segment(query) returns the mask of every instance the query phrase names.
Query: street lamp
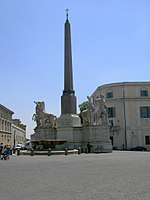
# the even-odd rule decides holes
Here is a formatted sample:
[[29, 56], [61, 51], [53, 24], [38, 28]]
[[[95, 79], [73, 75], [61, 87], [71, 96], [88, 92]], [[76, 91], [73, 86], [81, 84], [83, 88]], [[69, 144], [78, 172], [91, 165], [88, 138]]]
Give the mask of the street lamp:
[[14, 149], [16, 145], [16, 130], [14, 130]]

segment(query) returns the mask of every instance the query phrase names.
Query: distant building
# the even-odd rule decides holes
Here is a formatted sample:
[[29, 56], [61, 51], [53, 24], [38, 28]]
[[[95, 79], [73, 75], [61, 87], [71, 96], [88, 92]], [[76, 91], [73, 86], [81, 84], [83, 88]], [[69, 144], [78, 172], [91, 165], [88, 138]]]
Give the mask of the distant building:
[[12, 115], [15, 113], [4, 106], [0, 104], [0, 143], [3, 143], [3, 145], [11, 145], [12, 147], [18, 144], [19, 143], [24, 145], [26, 142], [26, 126], [22, 124], [21, 125], [21, 121], [17, 119], [12, 119]]
[[12, 135], [12, 115], [15, 113], [12, 111], [0, 104], [0, 143], [3, 143], [5, 145], [9, 145], [7, 144], [11, 145]]
[[13, 119], [12, 128], [12, 145], [15, 146], [18, 144], [20, 144], [25, 145], [26, 143], [26, 125], [22, 124], [20, 120], [18, 119]]
[[116, 149], [128, 148], [140, 145], [147, 147], [150, 151], [150, 82], [121, 82], [119, 83], [115, 83], [103, 85], [98, 87], [92, 95], [93, 97], [97, 97], [101, 94], [103, 94], [106, 100], [106, 104], [108, 107], [108, 115], [109, 121], [111, 125], [110, 130], [110, 138], [114, 147], [118, 148]]

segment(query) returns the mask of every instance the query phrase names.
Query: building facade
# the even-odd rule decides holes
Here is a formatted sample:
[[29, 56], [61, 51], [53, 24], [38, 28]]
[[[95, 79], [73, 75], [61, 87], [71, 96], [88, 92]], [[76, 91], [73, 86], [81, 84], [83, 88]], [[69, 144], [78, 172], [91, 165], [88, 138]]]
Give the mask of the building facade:
[[3, 143], [5, 145], [10, 145], [11, 143], [12, 137], [11, 139], [12, 135], [12, 115], [15, 113], [12, 111], [0, 104], [0, 143]]
[[12, 132], [11, 139], [12, 137], [11, 144], [13, 147], [17, 146], [17, 144], [25, 145], [26, 143], [26, 131], [23, 129], [19, 127], [14, 124], [12, 124]]
[[12, 144], [14, 147], [18, 144], [25, 145], [26, 143], [26, 125], [22, 124], [20, 120], [18, 119], [13, 119], [12, 128]]
[[19, 124], [18, 120], [13, 120], [12, 118], [12, 114], [13, 116], [14, 112], [4, 106], [0, 104], [0, 143], [3, 143], [3, 145], [11, 145], [9, 146], [13, 147], [19, 143], [23, 144], [24, 145], [26, 141], [26, 126], [20, 123], [21, 125], [19, 128]]
[[122, 82], [118, 83], [115, 83], [103, 85], [98, 87], [92, 95], [96, 99], [100, 94], [104, 95], [108, 111], [108, 117], [110, 124], [110, 138], [112, 142], [113, 147], [119, 149], [123, 148], [128, 149], [139, 145], [147, 147], [148, 150], [150, 150], [150, 82]]

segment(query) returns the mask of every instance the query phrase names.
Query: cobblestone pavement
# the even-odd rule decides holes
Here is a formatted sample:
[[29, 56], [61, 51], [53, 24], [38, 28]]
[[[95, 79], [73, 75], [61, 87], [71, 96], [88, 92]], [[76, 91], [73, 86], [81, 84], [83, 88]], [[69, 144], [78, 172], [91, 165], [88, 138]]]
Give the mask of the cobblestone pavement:
[[11, 156], [10, 160], [6, 161], [0, 160], [0, 200], [150, 200], [150, 152], [128, 152], [114, 151], [113, 153], [99, 154], [91, 154], [51, 156]]

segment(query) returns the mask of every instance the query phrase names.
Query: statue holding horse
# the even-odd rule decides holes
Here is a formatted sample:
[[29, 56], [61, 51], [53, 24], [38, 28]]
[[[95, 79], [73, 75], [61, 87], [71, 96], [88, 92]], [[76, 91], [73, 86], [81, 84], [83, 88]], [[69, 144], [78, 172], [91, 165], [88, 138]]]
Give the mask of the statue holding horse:
[[86, 125], [98, 125], [107, 124], [108, 118], [107, 110], [107, 106], [105, 104], [105, 100], [103, 95], [99, 95], [101, 96], [96, 98], [92, 97], [87, 97], [89, 101], [88, 102], [88, 107], [87, 109], [82, 111], [81, 115], [83, 120], [83, 124]]
[[108, 124], [108, 118], [107, 107], [105, 103], [105, 99], [103, 95], [100, 95], [98, 98], [94, 99], [95, 111], [94, 109], [93, 115], [94, 119], [94, 123], [98, 125], [107, 124]]

